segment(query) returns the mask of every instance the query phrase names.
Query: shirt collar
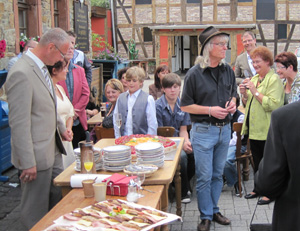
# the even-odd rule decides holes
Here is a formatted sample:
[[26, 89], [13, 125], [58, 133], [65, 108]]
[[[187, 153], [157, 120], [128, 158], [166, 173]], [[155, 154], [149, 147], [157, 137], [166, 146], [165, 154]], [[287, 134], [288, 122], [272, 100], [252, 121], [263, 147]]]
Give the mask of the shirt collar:
[[32, 53], [31, 49], [28, 49], [26, 53], [24, 54], [30, 57], [37, 65], [42, 71], [44, 69], [42, 68], [46, 65], [41, 61], [41, 59], [37, 57], [34, 53]]
[[[141, 91], [141, 89], [140, 89], [138, 90], [131, 95], [131, 98], [133, 95], [136, 99]], [[129, 89], [128, 91], [128, 96], [130, 96]]]
[[[162, 100], [162, 106], [163, 108], [167, 108], [170, 109], [170, 105], [168, 103], [166, 99], [165, 94], [164, 94], [161, 96]], [[175, 106], [174, 113], [175, 111], [175, 110], [177, 107], [180, 108], [179, 101], [179, 96], [176, 101]]]

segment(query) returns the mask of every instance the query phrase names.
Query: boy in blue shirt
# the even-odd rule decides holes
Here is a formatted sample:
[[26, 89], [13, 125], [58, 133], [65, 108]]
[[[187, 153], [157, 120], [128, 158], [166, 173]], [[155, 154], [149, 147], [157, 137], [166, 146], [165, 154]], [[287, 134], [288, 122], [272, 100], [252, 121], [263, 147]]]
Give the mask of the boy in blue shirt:
[[189, 114], [180, 110], [180, 101], [179, 97], [181, 84], [181, 79], [177, 74], [173, 73], [169, 73], [163, 78], [162, 82], [162, 86], [164, 93], [156, 102], [156, 114], [158, 125], [159, 127], [164, 126], [171, 126], [175, 128], [174, 137], [184, 137], [185, 141], [184, 142], [183, 149], [181, 153], [181, 173], [182, 203], [190, 203], [191, 201], [188, 191], [191, 191], [189, 181], [193, 174], [193, 172], [189, 178], [188, 169], [188, 164], [190, 169], [194, 169], [194, 168], [190, 162], [193, 161], [193, 151], [187, 130], [187, 126], [191, 124]]
[[[115, 138], [118, 138], [122, 136], [136, 134], [144, 134], [157, 135], [157, 125], [155, 103], [154, 98], [150, 95], [141, 90], [145, 77], [145, 73], [143, 69], [136, 66], [129, 68], [126, 72], [126, 78], [128, 89], [127, 91], [119, 95], [114, 112], [113, 117], [114, 126]], [[121, 128], [119, 129], [116, 122], [116, 117], [119, 112], [122, 117]]]

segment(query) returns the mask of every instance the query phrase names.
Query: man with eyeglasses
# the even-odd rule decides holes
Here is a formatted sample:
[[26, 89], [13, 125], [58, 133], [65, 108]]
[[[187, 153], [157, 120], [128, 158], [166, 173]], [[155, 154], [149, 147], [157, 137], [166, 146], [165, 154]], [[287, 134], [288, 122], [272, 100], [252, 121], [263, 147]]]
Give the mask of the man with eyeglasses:
[[200, 51], [200, 55], [197, 59], [197, 64], [188, 71], [185, 78], [181, 101], [181, 110], [190, 113], [190, 117], [192, 122], [191, 137], [191, 141], [194, 152], [195, 165], [197, 181], [196, 190], [197, 190], [198, 208], [200, 212], [201, 223], [198, 226], [197, 231], [209, 231], [212, 220], [222, 225], [230, 225], [230, 220], [222, 215], [219, 210], [218, 203], [223, 185], [223, 179], [222, 177], [227, 155], [231, 133], [230, 123], [231, 115], [235, 113], [236, 109], [236, 82], [234, 73], [230, 66], [224, 62], [226, 54], [228, 39], [229, 34], [217, 30], [211, 25], [200, 34], [199, 39], [202, 46]]
[[21, 171], [20, 179], [22, 188], [21, 209], [21, 221], [25, 226], [24, 230], [28, 230], [44, 216], [61, 198], [61, 188], [53, 185], [53, 179], [63, 171], [62, 157], [61, 153], [65, 153], [60, 136], [64, 139], [68, 141], [72, 140], [69, 130], [65, 127], [64, 123], [57, 114], [56, 109], [56, 98], [53, 84], [47, 69], [45, 65], [54, 65], [56, 62], [64, 60], [56, 47], [59, 47], [62, 52], [66, 53], [69, 47], [70, 42], [66, 33], [61, 28], [53, 28], [48, 31], [42, 36], [40, 41], [35, 48], [28, 50], [16, 63], [10, 70], [5, 85], [9, 108], [9, 123], [11, 130], [11, 157], [13, 165]]
[[242, 36], [242, 41], [245, 51], [237, 57], [235, 64], [235, 73], [237, 85], [238, 85], [243, 82], [244, 78], [249, 78], [255, 75], [257, 73], [256, 72], [253, 66], [251, 57], [250, 56], [250, 52], [254, 49], [256, 48], [256, 39], [254, 33], [250, 31], [246, 31]]

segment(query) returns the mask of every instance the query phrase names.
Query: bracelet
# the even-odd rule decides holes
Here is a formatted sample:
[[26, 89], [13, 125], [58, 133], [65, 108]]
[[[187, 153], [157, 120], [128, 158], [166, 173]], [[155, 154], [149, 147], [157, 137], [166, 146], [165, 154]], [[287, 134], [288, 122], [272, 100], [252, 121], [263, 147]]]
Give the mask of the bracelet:
[[209, 108], [209, 112], [208, 113], [210, 118], [211, 116], [211, 105]]

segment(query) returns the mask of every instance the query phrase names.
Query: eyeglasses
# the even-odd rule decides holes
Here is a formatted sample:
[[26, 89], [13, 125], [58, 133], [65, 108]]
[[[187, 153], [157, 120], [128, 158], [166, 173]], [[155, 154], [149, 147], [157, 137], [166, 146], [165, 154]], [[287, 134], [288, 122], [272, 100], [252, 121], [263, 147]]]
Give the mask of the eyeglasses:
[[217, 43], [212, 43], [212, 44], [222, 47], [226, 46], [227, 48], [227, 43], [221, 42]]
[[276, 69], [288, 69], [284, 66], [276, 66]]
[[262, 62], [264, 60], [259, 60], [253, 61], [252, 59], [252, 64], [258, 64]]
[[65, 56], [62, 52], [56, 45], [57, 44], [54, 44], [56, 48], [60, 53], [63, 59], [65, 59]]
[[252, 39], [248, 39], [250, 40], [243, 40], [242, 43], [247, 44], [245, 43], [250, 43], [254, 40]]

